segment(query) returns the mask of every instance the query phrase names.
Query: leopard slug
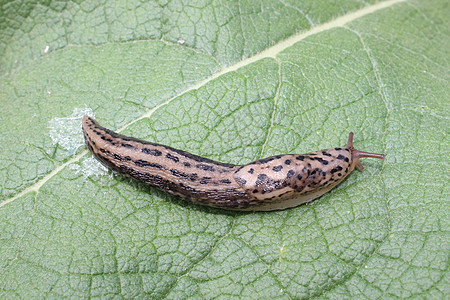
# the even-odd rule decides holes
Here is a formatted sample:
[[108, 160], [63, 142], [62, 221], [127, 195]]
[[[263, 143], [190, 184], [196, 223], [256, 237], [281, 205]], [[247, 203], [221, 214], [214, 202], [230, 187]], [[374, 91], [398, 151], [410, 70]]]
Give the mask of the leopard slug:
[[257, 160], [245, 165], [237, 165], [218, 162], [167, 146], [122, 135], [100, 126], [94, 119], [84, 115], [82, 125], [85, 141], [88, 149], [101, 163], [117, 172], [195, 203], [223, 209], [243, 211], [262, 211], [279, 210], [296, 206], [311, 201], [329, 191], [345, 179], [357, 166], [363, 171], [360, 159], [366, 157], [385, 159], [384, 154], [367, 153], [353, 148], [353, 132], [349, 134], [347, 146], [328, 149], [301, 155], [295, 154], [279, 155]]

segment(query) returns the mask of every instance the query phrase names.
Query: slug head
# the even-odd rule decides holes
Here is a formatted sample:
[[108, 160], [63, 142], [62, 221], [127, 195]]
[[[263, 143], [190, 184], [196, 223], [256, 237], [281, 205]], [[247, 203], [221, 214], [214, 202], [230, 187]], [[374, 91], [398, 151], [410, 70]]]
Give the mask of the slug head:
[[361, 158], [369, 157], [371, 158], [384, 159], [386, 155], [382, 154], [370, 153], [358, 150], [355, 149], [353, 145], [353, 132], [350, 132], [349, 135], [348, 142], [346, 147], [351, 150], [352, 158], [352, 169], [353, 169], [355, 165], [359, 167], [360, 170], [364, 170], [364, 168], [359, 160]]

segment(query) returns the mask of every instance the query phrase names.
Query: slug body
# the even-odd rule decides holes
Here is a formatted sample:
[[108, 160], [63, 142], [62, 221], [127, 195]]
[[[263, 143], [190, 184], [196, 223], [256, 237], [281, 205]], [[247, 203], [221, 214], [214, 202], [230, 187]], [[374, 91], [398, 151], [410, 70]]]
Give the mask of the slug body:
[[383, 159], [384, 155], [359, 151], [353, 148], [353, 133], [349, 134], [348, 145], [341, 147], [328, 149], [301, 155], [291, 154], [274, 156], [258, 160], [245, 165], [236, 165], [218, 162], [163, 145], [121, 135], [100, 126], [94, 119], [84, 116], [82, 123], [84, 137], [88, 149], [104, 165], [122, 174], [192, 202], [218, 208], [243, 211], [263, 211], [278, 210], [296, 206], [311, 201], [329, 191], [345, 179], [357, 166], [363, 171], [359, 158], [368, 157]]

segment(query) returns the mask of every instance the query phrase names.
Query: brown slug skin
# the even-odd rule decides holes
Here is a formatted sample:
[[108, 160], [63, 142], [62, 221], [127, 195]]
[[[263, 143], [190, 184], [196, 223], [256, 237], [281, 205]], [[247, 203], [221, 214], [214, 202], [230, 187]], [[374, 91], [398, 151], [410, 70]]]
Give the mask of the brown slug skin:
[[218, 162], [167, 146], [121, 135], [103, 127], [90, 117], [84, 116], [82, 125], [85, 141], [88, 149], [101, 163], [117, 172], [195, 203], [223, 209], [243, 211], [263, 211], [278, 210], [296, 206], [314, 199], [329, 191], [345, 179], [357, 166], [363, 170], [359, 158], [368, 157], [383, 159], [384, 155], [359, 151], [353, 148], [353, 133], [349, 134], [348, 144], [344, 147], [333, 148], [301, 155], [294, 154], [278, 155], [255, 161], [245, 165], [236, 165]]

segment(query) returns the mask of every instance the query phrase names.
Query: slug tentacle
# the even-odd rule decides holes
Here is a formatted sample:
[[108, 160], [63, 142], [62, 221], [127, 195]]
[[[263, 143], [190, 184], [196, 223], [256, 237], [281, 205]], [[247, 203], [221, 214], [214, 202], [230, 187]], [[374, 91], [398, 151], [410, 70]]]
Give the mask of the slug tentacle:
[[345, 179], [356, 165], [363, 169], [359, 159], [365, 157], [384, 159], [384, 155], [355, 150], [353, 146], [353, 133], [350, 133], [347, 146], [328, 149], [301, 155], [293, 154], [280, 155], [258, 160], [245, 165], [236, 165], [218, 162], [167, 146], [121, 135], [101, 126], [93, 119], [85, 116], [82, 122], [84, 137], [88, 149], [101, 163], [120, 173], [172, 194], [199, 204], [225, 209], [245, 211], [260, 211], [277, 210], [295, 206], [312, 200], [327, 192]]
[[353, 132], [350, 132], [349, 135], [347, 146], [351, 151], [352, 153], [353, 169], [355, 165], [359, 167], [361, 171], [365, 169], [364, 168], [358, 159], [362, 158], [366, 158], [364, 157], [371, 158], [384, 159], [386, 155], [382, 154], [379, 154], [366, 152], [354, 149], [353, 142]]

